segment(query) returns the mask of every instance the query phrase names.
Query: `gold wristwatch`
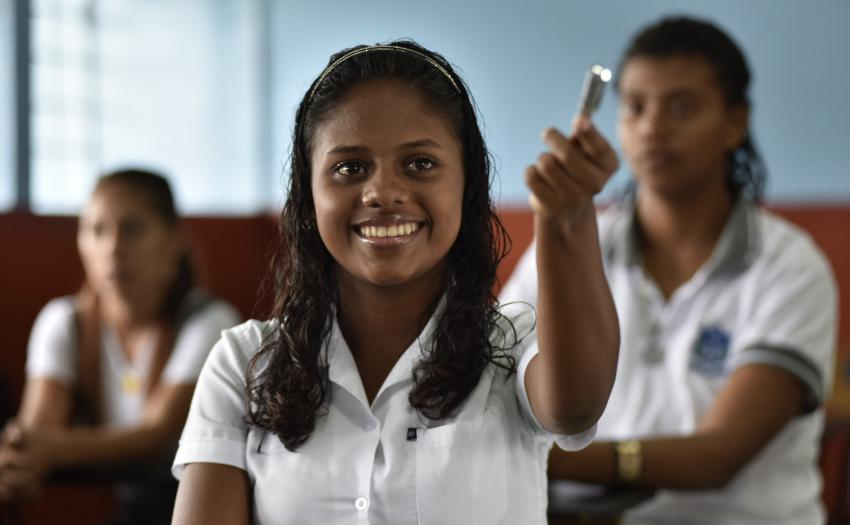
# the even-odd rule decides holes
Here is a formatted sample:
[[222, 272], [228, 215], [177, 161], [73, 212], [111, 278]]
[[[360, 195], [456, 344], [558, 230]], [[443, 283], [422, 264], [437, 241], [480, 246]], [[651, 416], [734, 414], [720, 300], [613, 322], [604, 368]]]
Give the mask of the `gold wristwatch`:
[[638, 440], [628, 440], [615, 443], [615, 447], [617, 462], [617, 471], [620, 481], [627, 483], [634, 483], [640, 478], [642, 470], [642, 453], [641, 442]]

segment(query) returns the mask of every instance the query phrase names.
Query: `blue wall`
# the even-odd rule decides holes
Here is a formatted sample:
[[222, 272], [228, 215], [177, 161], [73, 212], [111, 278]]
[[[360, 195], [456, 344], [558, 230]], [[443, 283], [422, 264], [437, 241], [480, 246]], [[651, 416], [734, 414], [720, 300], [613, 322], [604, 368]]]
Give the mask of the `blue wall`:
[[[325, 0], [318, 2], [298, 1], [272, 2], [270, 30], [272, 137], [273, 165], [281, 170], [286, 158], [295, 105], [332, 52], [355, 44], [379, 42], [408, 36], [445, 55], [461, 71], [477, 101], [483, 117], [488, 145], [496, 156], [501, 190], [497, 197], [502, 204], [525, 204], [526, 194], [521, 171], [542, 149], [538, 132], [548, 125], [567, 126], [574, 110], [585, 68], [596, 62], [614, 66], [631, 33], [663, 14], [684, 13], [711, 19], [729, 31], [744, 48], [756, 77], [751, 97], [754, 102], [753, 128], [771, 173], [766, 198], [772, 202], [850, 202], [850, 72], [850, 30], [850, 2], [843, 0], [742, 0], [686, 1], [658, 0], [489, 1], [435, 0], [424, 2]], [[612, 141], [617, 107], [611, 90], [594, 120]], [[612, 187], [622, 184], [628, 174], [622, 169]], [[281, 187], [279, 172], [273, 184]]]

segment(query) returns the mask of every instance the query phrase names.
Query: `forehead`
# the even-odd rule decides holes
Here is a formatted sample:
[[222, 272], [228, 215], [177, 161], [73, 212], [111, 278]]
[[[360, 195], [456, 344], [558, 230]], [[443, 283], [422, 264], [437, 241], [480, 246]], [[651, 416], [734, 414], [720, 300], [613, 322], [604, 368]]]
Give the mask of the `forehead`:
[[113, 182], [106, 182], [97, 187], [82, 212], [82, 217], [89, 220], [102, 219], [120, 220], [145, 216], [154, 216], [155, 212], [151, 208], [146, 195], [143, 195], [141, 191], [136, 191], [124, 184]]
[[621, 95], [625, 97], [638, 96], [666, 96], [682, 92], [697, 94], [722, 94], [722, 89], [710, 64], [703, 57], [693, 56], [674, 56], [661, 58], [642, 56], [637, 56], [628, 60], [624, 66], [619, 81], [619, 90]]
[[351, 88], [317, 126], [313, 139], [313, 153], [320, 154], [325, 150], [343, 145], [354, 145], [378, 148], [429, 138], [445, 146], [447, 142], [457, 142], [457, 136], [450, 120], [435, 110], [418, 90], [402, 82], [390, 80], [379, 80], [357, 85]]

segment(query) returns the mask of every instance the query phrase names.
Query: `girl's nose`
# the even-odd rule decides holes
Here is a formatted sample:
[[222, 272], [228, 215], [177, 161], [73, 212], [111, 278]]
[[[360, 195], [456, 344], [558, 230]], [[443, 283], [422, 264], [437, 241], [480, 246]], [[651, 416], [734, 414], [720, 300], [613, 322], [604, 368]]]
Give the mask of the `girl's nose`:
[[404, 204], [409, 199], [410, 191], [406, 184], [404, 174], [399, 173], [392, 169], [378, 167], [369, 178], [363, 188], [362, 197], [363, 206], [377, 208], [389, 208], [398, 206]]

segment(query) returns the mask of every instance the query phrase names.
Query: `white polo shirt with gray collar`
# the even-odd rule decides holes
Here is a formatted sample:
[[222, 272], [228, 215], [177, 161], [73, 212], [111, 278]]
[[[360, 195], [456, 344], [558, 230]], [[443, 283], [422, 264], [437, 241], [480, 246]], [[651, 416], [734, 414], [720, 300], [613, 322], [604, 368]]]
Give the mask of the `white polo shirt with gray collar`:
[[[775, 366], [794, 376], [806, 390], [804, 410], [774, 437], [724, 489], [713, 491], [660, 491], [656, 498], [629, 513], [625, 523], [754, 524], [774, 525], [824, 523], [824, 513], [820, 503], [821, 481], [817, 463], [824, 420], [822, 405], [830, 389], [834, 365], [837, 324], [837, 288], [827, 260], [806, 233], [782, 219], [740, 198], [712, 254], [695, 275], [665, 301], [658, 287], [643, 271], [638, 250], [633, 207], [615, 205], [598, 215], [605, 269], [620, 321], [621, 345], [616, 382], [607, 407], [598, 425], [598, 440], [692, 435], [735, 370], [752, 363]], [[500, 298], [502, 302], [524, 301], [535, 305], [537, 299], [534, 245], [525, 254]]]
[[205, 462], [229, 465], [246, 471], [251, 484], [253, 524], [291, 524], [352, 525], [474, 524], [545, 525], [547, 503], [546, 460], [553, 441], [571, 451], [588, 445], [596, 427], [575, 436], [554, 436], [543, 429], [531, 411], [524, 384], [525, 370], [537, 351], [533, 314], [530, 310], [512, 319], [513, 328], [501, 321], [493, 336], [496, 346], [510, 346], [515, 332], [520, 341], [509, 350], [518, 363], [515, 375], [490, 364], [485, 369], [478, 383], [454, 416], [441, 421], [428, 420], [417, 413], [408, 402], [413, 369], [428, 344], [435, 325], [435, 316], [397, 362], [370, 405], [367, 398], [353, 357], [335, 321], [327, 347], [330, 386], [326, 414], [317, 418], [315, 430], [304, 444], [294, 452], [287, 449], [277, 435], [246, 423], [246, 365], [262, 344], [267, 322], [250, 321], [223, 333], [201, 373], [173, 467], [178, 479], [186, 463]]

